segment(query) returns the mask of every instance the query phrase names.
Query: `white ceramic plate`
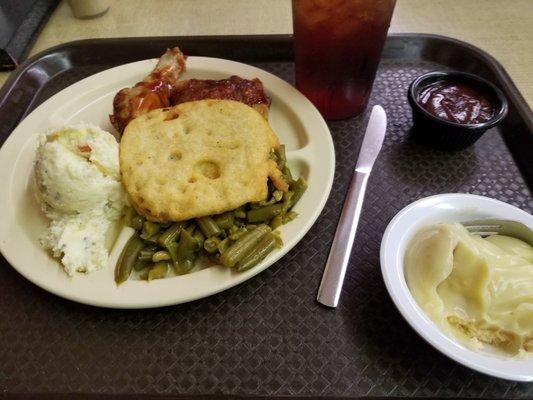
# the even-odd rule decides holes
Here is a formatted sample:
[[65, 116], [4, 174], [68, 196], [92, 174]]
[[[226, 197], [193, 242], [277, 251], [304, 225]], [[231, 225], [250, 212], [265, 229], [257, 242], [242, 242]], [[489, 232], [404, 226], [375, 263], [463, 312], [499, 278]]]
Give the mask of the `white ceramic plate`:
[[407, 206], [396, 215], [389, 224], [382, 239], [380, 259], [383, 277], [389, 293], [400, 312], [410, 325], [428, 342], [448, 357], [466, 366], [483, 373], [497, 377], [517, 381], [533, 381], [533, 356], [521, 359], [508, 357], [489, 348], [479, 351], [473, 351], [444, 334], [430, 318], [426, 316], [411, 295], [404, 277], [403, 260], [408, 243], [415, 233], [424, 226], [442, 222], [456, 222], [491, 217], [519, 221], [533, 228], [533, 216], [511, 205], [486, 197], [467, 194], [443, 194], [429, 197], [419, 200]]
[[259, 77], [273, 101], [269, 121], [287, 150], [287, 158], [295, 175], [303, 174], [307, 179], [309, 188], [295, 208], [300, 217], [280, 229], [285, 246], [271, 254], [259, 265], [243, 273], [235, 273], [224, 267], [212, 267], [184, 276], [149, 282], [130, 280], [118, 287], [114, 284], [113, 271], [117, 258], [131, 231], [123, 230], [112, 250], [107, 267], [88, 275], [78, 274], [70, 279], [56, 261], [40, 248], [37, 240], [48, 224], [34, 200], [31, 176], [38, 132], [48, 129], [83, 121], [95, 124], [106, 130], [114, 132], [107, 116], [112, 112], [112, 100], [117, 90], [137, 83], [152, 70], [157, 60], [153, 59], [127, 64], [98, 73], [74, 84], [47, 100], [22, 121], [6, 141], [0, 151], [0, 180], [3, 186], [0, 197], [0, 251], [13, 267], [29, 280], [50, 292], [74, 301], [103, 307], [126, 308], [154, 307], [181, 303], [205, 297], [237, 285], [262, 271], [279, 259], [298, 243], [314, 223], [324, 206], [332, 186], [335, 163], [334, 147], [327, 125], [313, 105], [291, 85], [269, 73], [251, 66], [226, 60], [191, 56], [187, 60], [187, 71], [182, 78], [210, 78], [219, 79], [235, 75], [247, 78]]

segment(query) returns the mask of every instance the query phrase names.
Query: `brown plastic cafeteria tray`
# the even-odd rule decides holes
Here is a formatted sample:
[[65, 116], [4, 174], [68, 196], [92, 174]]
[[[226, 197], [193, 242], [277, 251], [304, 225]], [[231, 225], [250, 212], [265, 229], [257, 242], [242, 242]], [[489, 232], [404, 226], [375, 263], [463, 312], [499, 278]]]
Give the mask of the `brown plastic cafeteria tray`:
[[[383, 105], [390, 120], [385, 142], [369, 183], [358, 232], [339, 308], [332, 310], [319, 306], [314, 299], [361, 140], [367, 116], [328, 123], [335, 143], [337, 162], [333, 189], [323, 213], [305, 238], [287, 255], [263, 273], [237, 287], [205, 299], [177, 306], [144, 310], [110, 310], [81, 305], [51, 295], [24, 279], [2, 258], [0, 269], [0, 398], [28, 399], [48, 393], [45, 398], [137, 398], [138, 394], [189, 396], [299, 397], [304, 396], [353, 397], [532, 398], [533, 385], [495, 379], [470, 370], [446, 358], [421, 339], [401, 317], [386, 292], [379, 266], [379, 245], [386, 225], [401, 208], [421, 197], [440, 193], [461, 192], [485, 195], [533, 212], [533, 120], [531, 111], [501, 66], [492, 58], [473, 46], [445, 37], [402, 33], [388, 38], [370, 103]], [[86, 76], [117, 65], [161, 55], [167, 47], [179, 45], [186, 54], [226, 58], [250, 63], [293, 82], [292, 41], [290, 36], [243, 36], [239, 37], [168, 37], [88, 40], [64, 44], [34, 56], [15, 71], [0, 92], [0, 136], [3, 142], [23, 117], [51, 95]], [[486, 133], [473, 147], [453, 154], [429, 150], [409, 141], [411, 114], [405, 93], [411, 80], [425, 71], [455, 69], [471, 72], [491, 80], [504, 91], [509, 101], [509, 114], [504, 124]]]

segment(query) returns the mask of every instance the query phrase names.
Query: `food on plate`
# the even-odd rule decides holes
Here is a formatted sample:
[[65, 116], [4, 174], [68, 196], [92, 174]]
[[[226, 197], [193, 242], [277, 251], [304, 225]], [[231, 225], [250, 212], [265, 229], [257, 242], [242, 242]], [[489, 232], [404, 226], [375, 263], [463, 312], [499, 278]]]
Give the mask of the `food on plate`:
[[[176, 48], [166, 52], [150, 76], [131, 89], [123, 89], [116, 95], [111, 121], [122, 135], [120, 143], [120, 173], [132, 208], [129, 213], [128, 222], [136, 231], [124, 248], [115, 268], [115, 282], [121, 283], [127, 280], [134, 270], [141, 279], [151, 280], [189, 273], [197, 266], [220, 264], [238, 271], [244, 271], [256, 265], [274, 249], [283, 245], [276, 228], [297, 216], [292, 209], [307, 187], [304, 177], [294, 180], [286, 162], [284, 149], [267, 121], [270, 102], [259, 79], [248, 80], [235, 76], [220, 80], [177, 80], [185, 66], [183, 54]], [[165, 77], [170, 59], [171, 79]]]
[[118, 132], [122, 133], [129, 122], [133, 119], [152, 110], [176, 105], [185, 102], [208, 99], [225, 99], [239, 101], [253, 107], [267, 119], [270, 99], [265, 93], [261, 81], [256, 78], [252, 80], [244, 79], [237, 76], [233, 76], [227, 79], [215, 80], [201, 80], [197, 79], [179, 80], [179, 78], [186, 68], [185, 63], [185, 57], [178, 47], [166, 51], [159, 61], [154, 70], [142, 81], [131, 88], [124, 88], [116, 94], [113, 103], [113, 113], [110, 117], [111, 122]]
[[129, 223], [136, 231], [123, 250], [115, 269], [115, 282], [122, 283], [133, 274], [143, 279], [150, 280], [189, 273], [196, 267], [214, 264], [220, 264], [239, 272], [246, 271], [259, 263], [274, 249], [281, 246], [282, 242], [276, 228], [294, 219], [297, 215], [292, 209], [305, 192], [307, 185], [303, 177], [294, 180], [286, 163], [284, 147], [280, 146], [271, 152], [270, 157], [282, 172], [284, 181], [288, 183], [288, 191], [278, 190], [272, 182], [268, 182], [268, 195], [261, 201], [247, 203], [232, 210], [215, 215], [206, 215], [185, 221], [157, 223], [145, 219], [131, 210], [127, 219]]
[[181, 104], [172, 108], [155, 110], [131, 120], [122, 136], [120, 146], [120, 167], [123, 183], [132, 205], [138, 213], [148, 220], [157, 222], [181, 221], [230, 211], [246, 203], [263, 201], [267, 198], [269, 178], [278, 190], [286, 192], [288, 187], [277, 164], [270, 156], [272, 151], [279, 147], [279, 141], [266, 120], [256, 111], [243, 103], [229, 100], [200, 100]]
[[66, 272], [71, 276], [76, 272], [90, 272], [101, 268], [107, 262], [108, 254], [105, 244], [106, 234], [112, 223], [121, 217], [125, 204], [125, 198], [120, 179], [118, 155], [118, 144], [111, 134], [91, 125], [82, 124], [66, 127], [41, 135], [34, 168], [37, 196], [45, 213], [50, 220], [50, 225], [41, 239], [42, 246], [51, 251], [54, 257], [60, 259]]
[[420, 91], [418, 101], [425, 110], [435, 116], [451, 122], [463, 124], [477, 124], [485, 122], [491, 119], [494, 114], [494, 105], [488, 96], [480, 90], [472, 86], [456, 81], [441, 80], [428, 85]]
[[406, 281], [413, 296], [421, 308], [442, 328], [460, 340], [476, 348], [480, 348], [484, 344], [490, 344], [511, 354], [525, 354], [533, 351], [533, 247], [515, 238], [497, 235], [482, 238], [471, 234], [459, 223], [433, 225], [417, 233], [411, 241], [404, 259]]
[[293, 208], [308, 187], [303, 177], [294, 179], [287, 164], [284, 147], [268, 123], [269, 100], [259, 79], [248, 80], [235, 76], [220, 80], [178, 80], [185, 68], [185, 57], [177, 47], [163, 54], [153, 72], [134, 87], [120, 90], [114, 98], [111, 122], [122, 133], [120, 145], [111, 134], [89, 124], [64, 127], [41, 137], [34, 169], [38, 197], [46, 214], [50, 219], [50, 225], [41, 241], [42, 245], [61, 261], [66, 273], [89, 272], [102, 268], [108, 258], [106, 240], [111, 227], [127, 212], [127, 223], [136, 230], [122, 251], [115, 268], [115, 282], [125, 282], [134, 271], [143, 279], [151, 280], [189, 273], [196, 267], [217, 264], [243, 272], [261, 262], [272, 250], [283, 245], [277, 228], [297, 217]]
[[170, 98], [173, 87], [177, 84], [179, 76], [185, 71], [185, 57], [178, 47], [166, 51], [152, 72], [142, 81], [136, 84], [134, 87], [121, 89], [115, 96], [113, 102], [113, 114], [109, 116], [111, 122], [118, 132], [122, 132], [130, 120], [151, 110], [170, 106]]
[[211, 99], [223, 99], [239, 101], [255, 109], [266, 119], [268, 118], [269, 107], [271, 102], [270, 98], [265, 93], [261, 81], [257, 78], [250, 80], [235, 76], [231, 76], [230, 78], [218, 80], [206, 80], [192, 79], [178, 82], [171, 95], [171, 104], [176, 105], [182, 103], [196, 100]]

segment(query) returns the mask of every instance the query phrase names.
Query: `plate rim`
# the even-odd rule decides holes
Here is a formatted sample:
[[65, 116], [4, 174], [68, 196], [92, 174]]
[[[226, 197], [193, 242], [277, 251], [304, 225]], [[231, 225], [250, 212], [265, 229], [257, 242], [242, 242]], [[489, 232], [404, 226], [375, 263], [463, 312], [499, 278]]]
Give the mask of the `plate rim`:
[[[251, 65], [221, 58], [190, 56], [188, 60], [188, 67], [193, 71], [204, 63], [206, 67], [219, 65], [222, 70], [226, 67], [236, 67], [235, 74], [246, 75], [251, 72], [257, 73], [265, 85], [265, 90], [283, 98], [266, 85], [264, 80], [273, 82], [288, 90], [289, 94], [297, 96], [301, 105], [313, 114], [315, 122], [320, 123], [320, 128], [315, 129], [322, 131], [322, 139], [328, 147], [327, 179], [321, 186], [320, 198], [314, 206], [310, 216], [296, 232], [297, 239], [291, 239], [290, 243], [285, 243], [282, 249], [271, 255], [259, 265], [247, 272], [234, 275], [232, 279], [225, 284], [215, 287], [200, 294], [164, 301], [153, 300], [128, 303], [99, 300], [96, 288], [94, 298], [90, 299], [78, 296], [74, 293], [63, 291], [52, 284], [43, 283], [24, 268], [20, 266], [16, 258], [12, 256], [10, 249], [5, 247], [4, 241], [0, 240], [0, 251], [11, 267], [32, 283], [53, 294], [71, 301], [98, 307], [121, 309], [139, 309], [169, 306], [188, 302], [211, 296], [240, 284], [265, 270], [284, 256], [302, 240], [317, 220], [324, 208], [332, 188], [335, 170], [335, 152], [331, 133], [324, 119], [308, 99], [289, 83], [267, 71]], [[8, 205], [12, 190], [13, 174], [19, 158], [23, 152], [21, 148], [10, 157], [6, 155], [16, 143], [25, 137], [25, 143], [40, 132], [32, 132], [25, 135], [24, 130], [25, 123], [41, 113], [53, 102], [70, 92], [74, 91], [92, 81], [103, 80], [98, 84], [104, 87], [113, 83], [105, 80], [105, 76], [121, 70], [143, 66], [153, 65], [158, 59], [151, 58], [121, 65], [104, 70], [89, 76], [66, 87], [46, 100], [25, 117], [10, 134], [0, 149], [0, 165], [8, 166], [0, 174], [6, 178], [6, 190], [0, 196], [0, 203]], [[308, 148], [313, 136], [308, 132], [308, 140], [298, 151]], [[4, 237], [6, 228], [0, 225], [0, 237]], [[117, 82], [124, 79], [117, 73]], [[5, 213], [6, 208], [1, 207], [0, 214]], [[151, 283], [160, 283], [171, 279]], [[228, 71], [220, 71], [224, 74]], [[90, 91], [79, 95], [85, 95]], [[126, 84], [135, 84], [130, 82]], [[98, 86], [94, 90], [98, 90]]]

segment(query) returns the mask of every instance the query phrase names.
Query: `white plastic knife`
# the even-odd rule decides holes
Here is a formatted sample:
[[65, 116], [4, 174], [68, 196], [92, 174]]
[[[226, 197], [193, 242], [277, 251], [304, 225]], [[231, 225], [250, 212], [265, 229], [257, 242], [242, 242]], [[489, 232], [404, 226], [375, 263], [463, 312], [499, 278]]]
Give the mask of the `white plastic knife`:
[[336, 307], [338, 303], [356, 232], [368, 180], [375, 161], [381, 149], [385, 136], [387, 121], [386, 114], [382, 106], [376, 105], [372, 110], [360, 151], [358, 159], [346, 197], [322, 278], [318, 292], [317, 301], [329, 307]]

